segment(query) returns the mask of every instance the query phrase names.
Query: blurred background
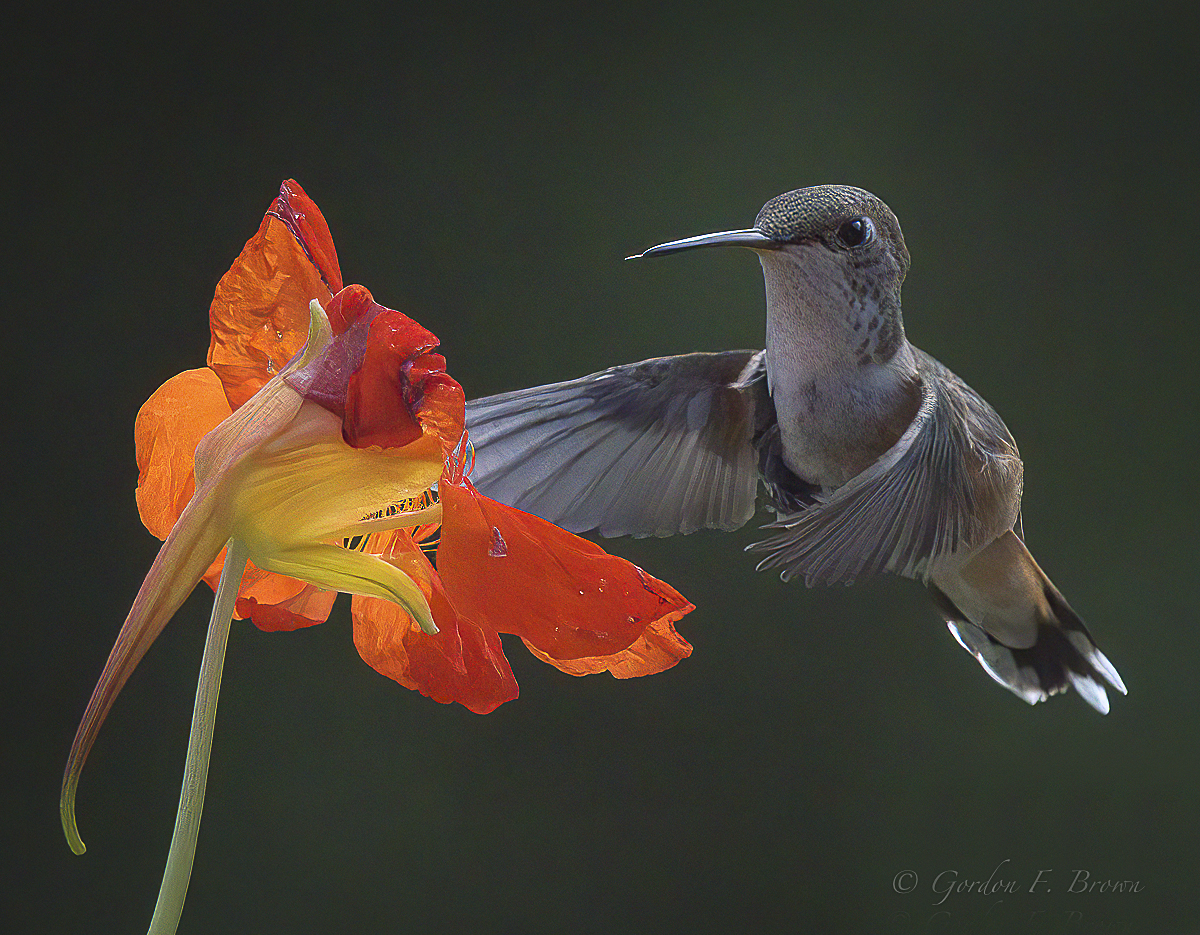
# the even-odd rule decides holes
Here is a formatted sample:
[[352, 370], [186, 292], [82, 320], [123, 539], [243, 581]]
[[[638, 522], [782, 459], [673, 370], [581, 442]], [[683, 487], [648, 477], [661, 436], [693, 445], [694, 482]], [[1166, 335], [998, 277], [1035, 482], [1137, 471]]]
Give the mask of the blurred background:
[[[909, 338], [956, 370], [1006, 418], [1026, 461], [1025, 531], [1031, 547], [1130, 686], [1103, 718], [1072, 695], [1032, 709], [994, 684], [946, 632], [919, 584], [894, 578], [815, 592], [753, 571], [754, 530], [606, 544], [676, 586], [699, 606], [680, 626], [695, 655], [652, 679], [569, 678], [506, 642], [522, 696], [485, 718], [429, 701], [379, 676], [356, 657], [345, 597], [327, 625], [283, 635], [237, 625], [231, 637], [200, 848], [180, 932], [335, 933], [1200, 932], [1200, 754], [1197, 749], [1196, 265], [1198, 102], [1193, 4], [645, 4], [595, 15], [451, 4], [435, 9], [296, 3], [163, 15], [115, 2], [99, 12], [8, 14], [5, 141], [10, 475], [5, 764], [7, 932], [139, 932], [148, 924], [169, 842], [210, 595], [197, 590], [127, 684], [85, 769], [77, 806], [88, 854], [73, 857], [58, 830], [57, 789], [77, 720], [157, 545], [136, 518], [132, 426], [138, 406], [170, 375], [204, 363], [210, 295], [287, 176], [298, 179], [329, 219], [344, 275], [433, 329], [470, 397], [567, 378], [655, 355], [762, 345], [762, 277], [751, 253], [710, 251], [633, 264], [621, 258], [662, 240], [749, 225], [766, 199], [799, 186], [839, 181], [873, 190], [899, 215], [914, 260], [903, 299]], [[1007, 887], [984, 897], [944, 887], [988, 878]], [[1140, 882], [1135, 894], [1077, 890], [1106, 880]]]

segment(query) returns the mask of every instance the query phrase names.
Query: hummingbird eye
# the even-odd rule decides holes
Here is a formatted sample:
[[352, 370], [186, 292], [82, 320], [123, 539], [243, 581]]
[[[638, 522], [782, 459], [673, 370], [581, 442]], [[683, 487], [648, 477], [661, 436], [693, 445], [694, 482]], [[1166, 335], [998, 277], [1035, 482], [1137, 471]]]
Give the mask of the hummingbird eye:
[[869, 218], [860, 216], [846, 221], [838, 228], [837, 236], [844, 245], [850, 248], [858, 247], [870, 241], [874, 235], [874, 225]]

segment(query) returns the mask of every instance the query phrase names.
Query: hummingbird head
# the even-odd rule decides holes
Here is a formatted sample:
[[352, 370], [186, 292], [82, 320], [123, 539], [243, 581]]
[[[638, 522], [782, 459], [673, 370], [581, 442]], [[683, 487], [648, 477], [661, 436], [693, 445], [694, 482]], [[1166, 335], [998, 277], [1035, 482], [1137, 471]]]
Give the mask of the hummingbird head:
[[771, 242], [767, 249], [786, 250], [788, 246], [817, 245], [834, 256], [846, 258], [844, 265], [860, 269], [874, 268], [881, 279], [894, 279], [897, 291], [907, 271], [910, 259], [898, 221], [887, 205], [871, 193], [851, 186], [823, 185], [793, 191], [777, 196], [766, 203], [757, 216], [754, 228]]
[[787, 192], [768, 201], [759, 212], [753, 228], [712, 233], [659, 244], [626, 259], [659, 256], [699, 247], [742, 246], [759, 252], [776, 251], [812, 257], [810, 251], [789, 249], [799, 247], [818, 247], [838, 265], [848, 268], [872, 271], [880, 286], [893, 287], [897, 293], [907, 271], [910, 259], [898, 221], [885, 202], [865, 190], [843, 185], [822, 185]]
[[888, 362], [905, 342], [899, 292], [909, 265], [909, 255], [897, 219], [885, 203], [868, 191], [844, 185], [823, 185], [791, 191], [769, 200], [759, 212], [753, 228], [715, 233], [669, 242], [650, 248], [639, 256], [657, 256], [699, 247], [740, 246], [755, 250], [762, 264], [767, 287], [769, 351], [771, 334], [781, 327], [802, 325], [806, 332], [819, 325], [833, 344], [844, 345], [859, 364]]

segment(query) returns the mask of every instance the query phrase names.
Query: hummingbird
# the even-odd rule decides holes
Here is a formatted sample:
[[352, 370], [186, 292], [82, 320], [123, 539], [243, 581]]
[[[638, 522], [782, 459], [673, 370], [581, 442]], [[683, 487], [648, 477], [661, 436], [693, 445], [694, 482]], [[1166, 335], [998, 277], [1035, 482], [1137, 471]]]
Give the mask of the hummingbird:
[[733, 246], [753, 250], [762, 265], [766, 297], [766, 348], [658, 357], [567, 381], [468, 401], [467, 426], [476, 453], [472, 481], [483, 494], [579, 533], [593, 531], [605, 536], [665, 536], [708, 528], [732, 530], [752, 519], [760, 486], [775, 517], [767, 538], [746, 548], [762, 557], [757, 566], [814, 585], [846, 584], [885, 571], [924, 582], [950, 632], [993, 679], [1032, 705], [1072, 687], [1101, 714], [1110, 710], [1105, 684], [1125, 695], [1126, 687], [1081, 620], [1024, 545], [1020, 506], [1023, 468], [1013, 436], [993, 408], [948, 368], [907, 341], [901, 310], [901, 287], [911, 260], [898, 221], [885, 202], [859, 187], [824, 185], [787, 192], [766, 202], [750, 229], [724, 231], [663, 243], [627, 259], [662, 256], [690, 249]]

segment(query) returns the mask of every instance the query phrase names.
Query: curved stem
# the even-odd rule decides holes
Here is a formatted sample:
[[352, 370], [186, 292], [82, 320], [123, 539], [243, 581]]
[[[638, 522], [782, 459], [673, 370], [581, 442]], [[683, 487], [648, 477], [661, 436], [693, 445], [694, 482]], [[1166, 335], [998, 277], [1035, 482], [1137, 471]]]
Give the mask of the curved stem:
[[238, 590], [248, 557], [246, 546], [235, 538], [228, 542], [225, 561], [215, 596], [198, 682], [183, 781], [175, 826], [159, 895], [150, 926], [148, 935], [174, 935], [180, 919], [192, 869], [204, 799], [215, 718], [225, 651]]

